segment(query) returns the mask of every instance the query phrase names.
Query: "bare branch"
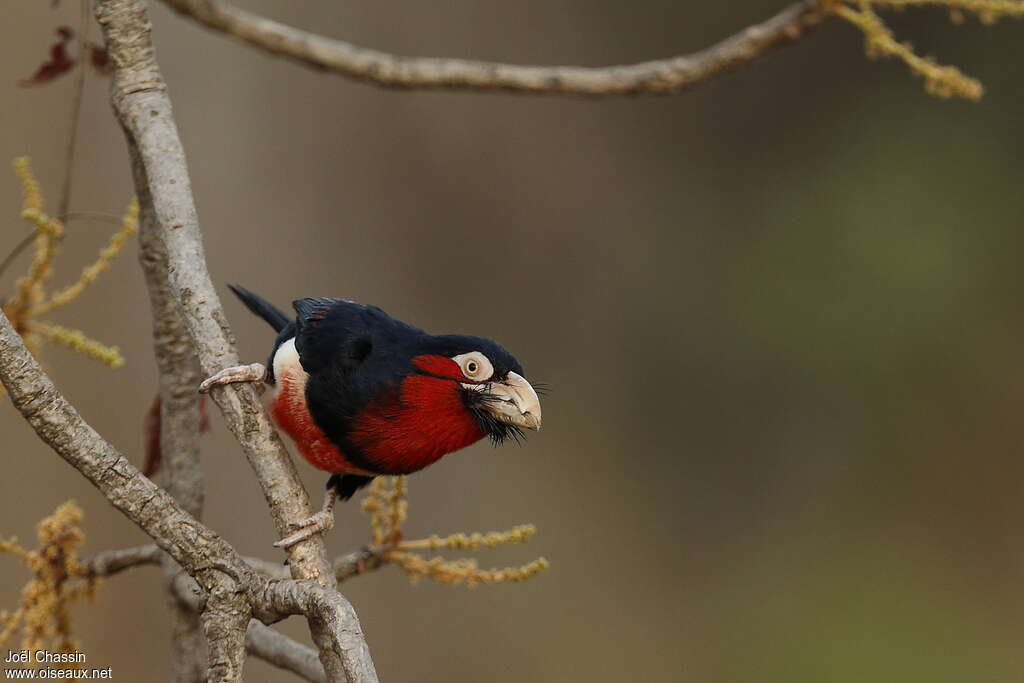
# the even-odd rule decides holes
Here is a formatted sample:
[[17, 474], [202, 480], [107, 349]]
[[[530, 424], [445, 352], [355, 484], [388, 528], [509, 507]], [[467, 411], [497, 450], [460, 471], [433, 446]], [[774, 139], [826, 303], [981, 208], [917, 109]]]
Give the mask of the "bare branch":
[[84, 60], [88, 47], [88, 35], [90, 16], [90, 9], [88, 0], [80, 0], [80, 18], [77, 32], [79, 55], [78, 72], [70, 109], [70, 115], [69, 136], [65, 144], [64, 167], [64, 177], [58, 204], [57, 216], [63, 216], [67, 214], [70, 203], [77, 136], [84, 92], [84, 87], [87, 68]]
[[[114, 73], [110, 97], [125, 133], [136, 169], [135, 178], [139, 194], [148, 193], [168, 264], [170, 294], [181, 309], [203, 372], [208, 374], [239, 363], [228, 324], [206, 266], [203, 246], [184, 155], [163, 80], [154, 57], [150, 37], [151, 27], [145, 5], [141, 0], [97, 0], [96, 17], [103, 30]], [[214, 389], [212, 394], [233, 434], [238, 439], [262, 487], [279, 535], [284, 536], [290, 524], [309, 517], [312, 513], [307, 492], [251, 385], [238, 384]], [[318, 617], [308, 619], [328, 680], [377, 681], [355, 612], [348, 609], [342, 629], [349, 634], [358, 634], [359, 648], [342, 649], [329, 621]], [[331, 590], [337, 585], [320, 535], [288, 548], [290, 570], [295, 578], [310, 579]]]
[[603, 67], [555, 66], [527, 66], [456, 59], [409, 57], [390, 54], [304, 31], [246, 11], [220, 0], [163, 0], [172, 8], [209, 27], [272, 53], [293, 59], [312, 67], [382, 86], [397, 88], [446, 89], [596, 96], [679, 93], [721, 73], [741, 67], [772, 48], [795, 42], [829, 15], [816, 0], [805, 0], [789, 6], [767, 21], [752, 26], [712, 46], [693, 54], [633, 64]]
[[[198, 365], [182, 315], [170, 288], [166, 250], [159, 236], [151, 197], [144, 181], [137, 180], [136, 185], [140, 207], [139, 258], [146, 280], [153, 320], [154, 353], [159, 371], [159, 388], [156, 420], [159, 425], [159, 440], [156, 444], [161, 481], [168, 492], [194, 517], [201, 519], [205, 492], [200, 460], [199, 442], [201, 421], [199, 403], [194, 387], [200, 379]], [[181, 607], [175, 599], [167, 599], [171, 622], [171, 653], [172, 680], [178, 683], [198, 683], [206, 678], [206, 644], [197, 614]], [[169, 583], [180, 568], [168, 556], [164, 563], [165, 583]], [[132, 160], [133, 174], [137, 179], [144, 179], [144, 169], [134, 153]]]
[[[88, 478], [113, 505], [152, 536], [159, 546], [183, 566], [195, 582], [181, 573], [173, 579], [176, 594], [188, 596], [188, 605], [202, 612], [203, 625], [210, 648], [210, 681], [241, 681], [241, 642], [253, 608], [263, 619], [275, 619], [286, 614], [306, 614], [322, 653], [326, 648], [334, 654], [323, 663], [337, 661], [340, 675], [328, 679], [354, 682], [376, 682], [376, 676], [354, 609], [340, 594], [311, 580], [268, 581], [255, 572], [224, 540], [190, 516], [164, 491], [147, 479], [88, 425], [59, 393], [26, 348], [5, 315], [0, 311], [0, 380], [23, 416], [50, 447]], [[154, 554], [146, 547], [110, 556], [97, 562], [97, 566], [138, 563]], [[203, 594], [196, 594], [195, 581]]]
[[[168, 590], [165, 596], [167, 605], [171, 616], [170, 643], [171, 680], [175, 683], [204, 683], [207, 678], [207, 666], [208, 656], [206, 638], [201, 626], [198, 612], [191, 610], [169, 592], [173, 582], [173, 577], [165, 580]], [[180, 576], [188, 576], [179, 571]]]
[[337, 590], [327, 589], [312, 580], [269, 581], [256, 605], [259, 609], [254, 615], [264, 621], [274, 620], [287, 615], [304, 614], [311, 624], [315, 624], [314, 637], [323, 658], [323, 651], [328, 648], [338, 655], [348, 681], [376, 681], [377, 677], [355, 611], [349, 602]]
[[[149, 193], [169, 264], [171, 294], [183, 312], [193, 346], [205, 375], [239, 363], [229, 326], [206, 267], [203, 246], [183, 152], [165, 86], [156, 63], [149, 37], [151, 26], [142, 0], [100, 0], [96, 5], [97, 18], [103, 28], [110, 57], [115, 68], [111, 97], [135, 158], [141, 162], [141, 173], [136, 175], [137, 191]], [[289, 524], [307, 518], [313, 511], [293, 465], [252, 387], [242, 383], [214, 389], [212, 395], [221, 408], [228, 426], [240, 442], [262, 486], [279, 533], [283, 536]], [[289, 549], [289, 564], [299, 577], [332, 581], [321, 538], [317, 537]]]
[[[164, 487], [187, 511], [198, 519], [202, 515], [204, 488], [199, 458], [200, 416], [199, 401], [194, 389], [200, 380], [198, 364], [184, 320], [169, 283], [167, 257], [154, 213], [152, 198], [145, 183], [137, 180], [136, 185], [140, 207], [140, 262], [146, 278], [153, 318], [154, 353], [159, 371], [159, 435], [161, 478]], [[144, 171], [138, 159], [133, 157], [133, 172], [137, 179], [145, 179]]]
[[[262, 594], [267, 580], [251, 569], [223, 539], [189, 515], [169, 494], [148, 479], [90, 427], [56, 389], [26, 348], [6, 316], [0, 311], [0, 378], [16, 407], [36, 431], [38, 436], [94, 484], [113, 505], [145, 531], [200, 584], [212, 607], [204, 612], [204, 627], [211, 646], [210, 680], [225, 681], [241, 680], [241, 644], [249, 617], [251, 596]], [[153, 556], [148, 549], [115, 559], [120, 563]], [[110, 566], [114, 558], [97, 564]]]
[[256, 620], [250, 620], [246, 637], [246, 648], [250, 654], [284, 670], [289, 671], [304, 679], [313, 683], [326, 683], [327, 680], [315, 650], [289, 638]]
[[93, 483], [112, 504], [147, 533], [184, 568], [207, 588], [219, 584], [225, 573], [254, 586], [258, 576], [222, 538], [190, 516], [171, 496], [147, 479], [122, 455], [93, 430], [59, 392], [28, 351], [6, 316], [0, 313], [0, 379], [15, 405], [43, 441]]
[[167, 588], [167, 604], [172, 616], [171, 621], [171, 634], [172, 680], [176, 683], [204, 683], [207, 679], [207, 665], [208, 658], [206, 637], [200, 624], [200, 615], [206, 604], [206, 595], [193, 578], [181, 571], [175, 571], [165, 563], [165, 584]]
[[158, 564], [163, 553], [154, 543], [130, 548], [102, 552], [83, 562], [84, 569], [89, 576], [100, 577], [112, 576], [126, 569], [138, 566]]
[[244, 596], [237, 591], [216, 590], [210, 594], [200, 618], [208, 647], [208, 683], [233, 683], [242, 681], [242, 671], [246, 652], [245, 643], [246, 630], [250, 620], [251, 610]]
[[334, 564], [336, 580], [340, 583], [353, 577], [379, 568], [383, 565], [388, 548], [378, 547], [365, 547], [336, 558]]
[[[285, 670], [290, 671], [310, 681], [317, 683], [328, 681], [315, 651], [273, 630], [256, 619], [249, 620], [246, 638], [246, 647], [249, 653]], [[180, 573], [172, 580], [171, 593], [183, 608], [195, 613], [203, 609], [206, 603], [204, 595], [196, 582], [186, 574]]]

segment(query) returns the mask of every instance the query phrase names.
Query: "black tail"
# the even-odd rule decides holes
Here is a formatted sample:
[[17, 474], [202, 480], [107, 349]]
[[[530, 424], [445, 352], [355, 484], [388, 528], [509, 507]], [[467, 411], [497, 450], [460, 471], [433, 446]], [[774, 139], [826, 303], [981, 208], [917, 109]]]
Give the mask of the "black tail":
[[291, 321], [282, 311], [257, 295], [237, 285], [228, 284], [229, 289], [241, 300], [250, 311], [263, 319], [273, 327], [276, 332], [280, 332], [284, 327], [288, 325]]
[[346, 501], [350, 499], [357, 491], [370, 483], [375, 478], [372, 476], [367, 476], [347, 474], [334, 474], [329, 479], [327, 483], [328, 490], [334, 488], [341, 500]]

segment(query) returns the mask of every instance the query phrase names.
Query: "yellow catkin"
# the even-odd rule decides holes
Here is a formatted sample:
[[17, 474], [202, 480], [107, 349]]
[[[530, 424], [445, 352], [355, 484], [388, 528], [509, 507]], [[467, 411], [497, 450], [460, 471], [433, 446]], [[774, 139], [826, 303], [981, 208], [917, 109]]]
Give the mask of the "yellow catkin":
[[1024, 1], [1020, 0], [871, 0], [869, 4], [878, 7], [899, 9], [929, 6], [944, 7], [955, 13], [953, 17], [954, 22], [962, 20], [962, 12], [974, 13], [984, 23], [991, 23], [1000, 18], [1017, 18], [1024, 17]]
[[450, 585], [456, 585], [464, 583], [470, 588], [485, 583], [521, 582], [530, 579], [549, 567], [548, 561], [544, 558], [540, 558], [520, 567], [508, 567], [499, 569], [483, 570], [479, 569], [475, 560], [471, 559], [448, 560], [438, 557], [427, 559], [414, 553], [395, 552], [394, 560], [413, 582], [425, 578], [429, 578], [439, 583]]
[[406, 499], [407, 491], [406, 476], [394, 476], [391, 481], [392, 489], [389, 504], [388, 529], [393, 537], [407, 518], [407, 503]]
[[458, 533], [443, 537], [434, 535], [428, 538], [401, 542], [397, 547], [401, 550], [430, 550], [449, 549], [476, 550], [480, 548], [492, 548], [502, 544], [524, 543], [536, 533], [536, 528], [530, 524], [517, 526], [507, 531], [468, 534]]
[[112, 235], [106, 247], [101, 250], [95, 262], [86, 267], [82, 271], [78, 281], [55, 294], [48, 300], [32, 308], [31, 315], [41, 315], [69, 303], [75, 299], [104, 272], [109, 269], [110, 265], [119, 253], [128, 239], [137, 233], [138, 225], [139, 206], [137, 200], [133, 199], [122, 219], [122, 226], [120, 230]]
[[397, 564], [414, 584], [425, 577], [447, 585], [463, 584], [472, 587], [484, 583], [498, 583], [524, 581], [547, 569], [550, 563], [543, 557], [522, 566], [485, 570], [480, 569], [475, 560], [469, 558], [447, 559], [442, 557], [426, 558], [414, 551], [447, 549], [474, 550], [512, 543], [524, 543], [537, 532], [531, 524], [520, 525], [506, 531], [478, 532], [469, 534], [461, 532], [444, 537], [433, 535], [424, 539], [401, 541], [402, 531], [401, 526], [407, 515], [407, 485], [405, 477], [378, 477], [371, 484], [362, 502], [362, 510], [369, 515], [375, 546], [382, 551], [383, 562]]
[[984, 91], [982, 84], [977, 80], [965, 75], [956, 67], [939, 64], [932, 59], [918, 56], [909, 45], [896, 40], [891, 30], [871, 8], [872, 3], [866, 0], [858, 3], [860, 9], [856, 10], [844, 4], [836, 4], [832, 10], [839, 16], [859, 28], [865, 34], [867, 54], [871, 57], [880, 57], [889, 56], [898, 58], [908, 65], [913, 72], [924, 78], [926, 91], [934, 95], [945, 98], [957, 96], [973, 100], [980, 99]]
[[21, 558], [27, 560], [28, 551], [21, 547], [16, 538], [13, 538], [8, 541], [0, 540], [0, 553], [7, 553], [16, 555]]
[[89, 582], [81, 583], [87, 578], [76, 552], [85, 540], [81, 527], [83, 516], [81, 510], [72, 500], [61, 506], [37, 526], [38, 546], [36, 550], [26, 550], [12, 540], [0, 543], [0, 551], [12, 553], [20, 557], [33, 574], [33, 578], [23, 587], [20, 605], [15, 612], [0, 614], [4, 629], [0, 633], [1, 644], [20, 631], [22, 635], [21, 645], [23, 649], [50, 649], [65, 652], [77, 649], [77, 645], [71, 634], [72, 628], [70, 606], [75, 602], [90, 596], [94, 590]]
[[379, 546], [383, 545], [385, 536], [387, 532], [385, 518], [383, 511], [386, 482], [384, 477], [378, 477], [371, 482], [367, 495], [361, 503], [362, 510], [370, 515], [370, 520], [374, 545]]
[[100, 361], [112, 368], [118, 368], [124, 365], [124, 359], [117, 347], [108, 346], [89, 338], [81, 331], [48, 323], [32, 322], [32, 330], [52, 342], [62, 344], [75, 351]]
[[53, 275], [53, 267], [64, 230], [62, 223], [43, 212], [44, 200], [40, 186], [32, 171], [29, 157], [20, 157], [13, 162], [14, 170], [21, 184], [23, 199], [21, 217], [34, 227], [34, 255], [26, 274], [17, 280], [15, 294], [3, 303], [3, 311], [22, 338], [30, 351], [36, 358], [44, 340], [59, 343], [115, 368], [122, 366], [125, 361], [117, 348], [105, 345], [86, 336], [83, 332], [39, 321], [38, 316], [53, 310], [74, 300], [107, 269], [122, 249], [127, 239], [137, 232], [139, 209], [137, 201], [132, 201], [123, 217], [121, 227], [100, 252], [95, 262], [84, 268], [76, 282], [48, 298], [44, 288]]
[[34, 248], [34, 255], [27, 274], [16, 281], [16, 294], [3, 308], [18, 331], [23, 331], [27, 326], [27, 312], [30, 306], [43, 298], [43, 286], [52, 274], [52, 265], [55, 258], [62, 228], [59, 222], [52, 220], [42, 212], [43, 200], [39, 184], [32, 172], [29, 157], [20, 157], [14, 161], [14, 171], [21, 184], [23, 199], [22, 218], [33, 225], [35, 233]]
[[0, 620], [4, 625], [3, 630], [0, 630], [0, 644], [5, 642], [18, 631], [24, 618], [27, 608], [21, 607], [13, 613], [0, 612]]
[[29, 157], [24, 156], [14, 159], [13, 166], [16, 175], [21, 183], [23, 199], [23, 206], [25, 210], [33, 209], [41, 212], [43, 205], [43, 201], [40, 186], [31, 169], [31, 161]]

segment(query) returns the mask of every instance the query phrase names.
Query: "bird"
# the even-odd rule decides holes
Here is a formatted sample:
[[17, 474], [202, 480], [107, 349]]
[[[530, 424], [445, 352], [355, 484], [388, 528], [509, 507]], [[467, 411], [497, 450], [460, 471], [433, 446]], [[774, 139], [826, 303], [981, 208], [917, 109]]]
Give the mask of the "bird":
[[268, 323], [278, 333], [268, 361], [223, 369], [199, 384], [200, 394], [233, 382], [262, 382], [270, 386], [267, 407], [276, 426], [288, 435], [303, 458], [315, 468], [330, 473], [323, 508], [310, 517], [292, 525], [294, 532], [273, 544], [284, 549], [333, 527], [336, 500], [347, 500], [378, 476], [412, 474], [455, 452], [488, 437], [496, 446], [508, 440], [520, 441], [524, 430], [540, 430], [542, 418], [539, 396], [516, 358], [496, 342], [477, 336], [454, 334], [433, 335], [393, 317], [377, 307], [340, 298], [316, 297], [293, 300], [294, 316], [289, 316], [268, 301], [236, 284], [228, 287], [250, 311]]

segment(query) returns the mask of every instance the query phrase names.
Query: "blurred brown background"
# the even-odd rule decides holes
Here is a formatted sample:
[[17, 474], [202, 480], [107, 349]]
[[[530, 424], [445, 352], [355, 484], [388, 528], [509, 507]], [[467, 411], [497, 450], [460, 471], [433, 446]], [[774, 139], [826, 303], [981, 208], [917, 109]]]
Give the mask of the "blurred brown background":
[[[369, 302], [432, 331], [470, 332], [497, 338], [554, 390], [544, 403], [545, 429], [523, 448], [477, 445], [412, 478], [410, 534], [501, 528], [528, 521], [540, 528], [531, 544], [480, 555], [485, 567], [549, 557], [553, 567], [535, 581], [470, 590], [409, 582], [393, 567], [347, 583], [384, 681], [1004, 682], [1021, 680], [1024, 552], [1020, 412], [1024, 391], [1020, 281], [1024, 25], [951, 27], [942, 12], [909, 12], [892, 20], [900, 36], [983, 79], [989, 92], [980, 104], [933, 100], [900, 64], [867, 62], [856, 30], [832, 21], [801, 43], [680, 97], [602, 101], [449, 93], [388, 92], [317, 73], [255, 51], [178, 18], [158, 3], [153, 11], [157, 46], [189, 158], [211, 269], [218, 283], [239, 282], [283, 306], [300, 295], [338, 295]], [[532, 63], [614, 64], [695, 50], [779, 9], [777, 0], [728, 3], [609, 0], [291, 3], [251, 0], [244, 6], [319, 32], [398, 53], [472, 57]], [[100, 432], [139, 463], [142, 416], [156, 388], [146, 297], [131, 250], [85, 297], [53, 318], [121, 346], [129, 364], [117, 372], [54, 347], [44, 357], [56, 381]], [[0, 67], [0, 161], [30, 153], [53, 206], [57, 200], [72, 78], [30, 90], [15, 85], [43, 59], [56, 25], [76, 23], [77, 3], [7, 0]], [[0, 534], [34, 539], [34, 523], [70, 497], [87, 510], [88, 552], [145, 541], [81, 477], [41, 445], [9, 405], [0, 405], [4, 475], [0, 481]], [[97, 608], [77, 609], [78, 629], [91, 665], [113, 667], [117, 681], [165, 679], [167, 624], [156, 569], [141, 569], [103, 584]], [[238, 448], [216, 417], [204, 449], [209, 523], [245, 553], [278, 558], [262, 496]], [[71, 208], [119, 213], [131, 193], [124, 143], [106, 101], [106, 82], [89, 75]], [[56, 279], [70, 281], [106, 238], [109, 225], [72, 224]], [[225, 301], [245, 359], [264, 360], [273, 334], [232, 299]], [[17, 182], [0, 174], [1, 253], [22, 237]], [[340, 553], [366, 541], [367, 525], [354, 503], [342, 508], [328, 545]], [[0, 558], [0, 605], [14, 605], [26, 573], [13, 558]], [[250, 658], [249, 681], [288, 678]], [[302, 464], [303, 477], [318, 497], [324, 477]], [[305, 626], [294, 620], [285, 629], [305, 639]]]

